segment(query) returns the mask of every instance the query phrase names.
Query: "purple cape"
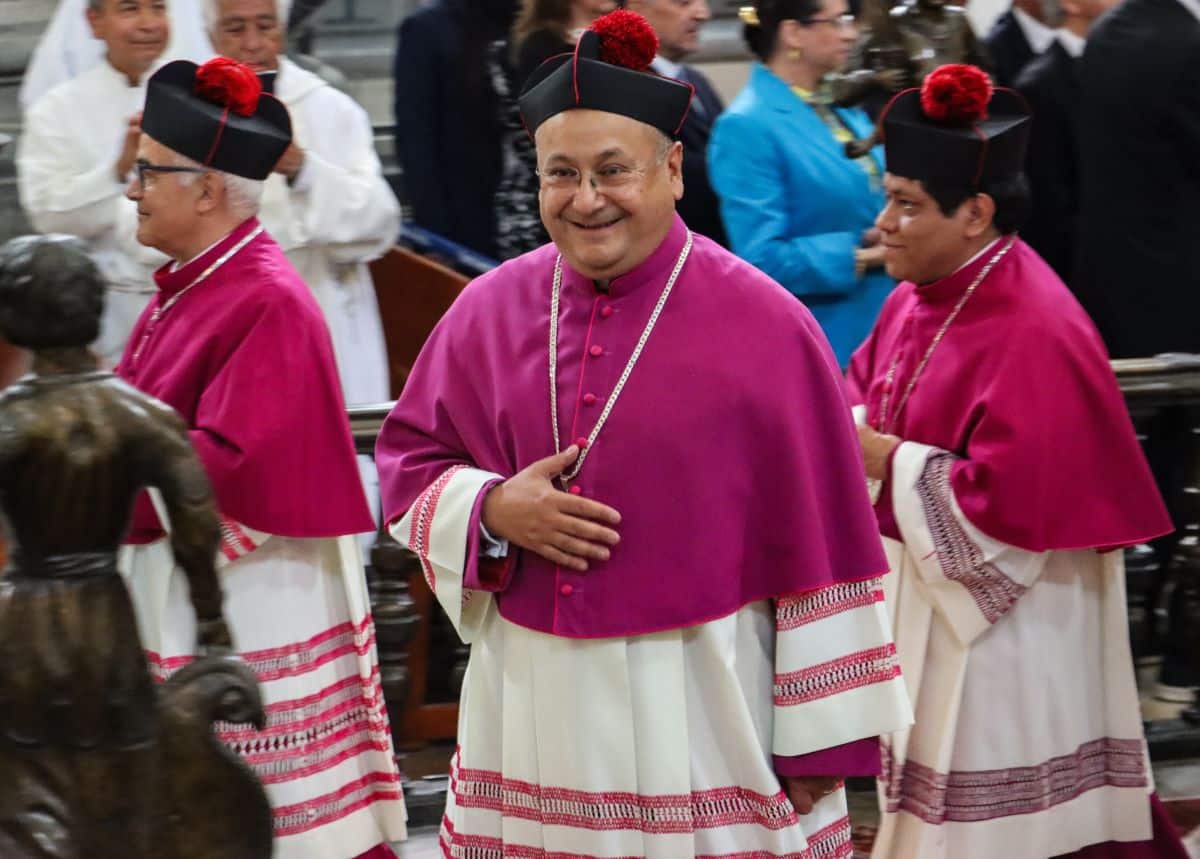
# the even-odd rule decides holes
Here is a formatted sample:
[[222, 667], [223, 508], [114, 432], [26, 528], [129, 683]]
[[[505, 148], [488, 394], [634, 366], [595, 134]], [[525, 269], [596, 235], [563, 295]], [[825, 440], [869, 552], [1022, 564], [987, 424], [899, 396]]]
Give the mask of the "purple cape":
[[[136, 324], [116, 372], [129, 383], [173, 407], [181, 415], [213, 485], [221, 514], [256, 530], [287, 537], [329, 537], [375, 530], [365, 501], [327, 327], [316, 301], [273, 239], [264, 232], [182, 297], [151, 327], [153, 311], [188, 286], [207, 267], [260, 224], [252, 217], [202, 256], [172, 273], [169, 263], [154, 274], [159, 290]], [[135, 508], [129, 541], [146, 542], [162, 533], [152, 507], [143, 492]]]
[[[1171, 525], [1139, 445], [1102, 342], [1089, 318], [1055, 273], [1023, 242], [1019, 241], [980, 284], [938, 346], [891, 431], [903, 439], [941, 448], [960, 457], [951, 474], [955, 497], [967, 518], [988, 536], [1029, 551], [1103, 549], [1134, 544], [1171, 531]], [[852, 402], [866, 404], [871, 425], [877, 427], [887, 372], [898, 355], [889, 411], [892, 415], [922, 356], [961, 296], [996, 251], [990, 249], [958, 272], [924, 287], [902, 282], [886, 301], [872, 334], [853, 356], [848, 374]], [[889, 492], [884, 492], [877, 512], [884, 533], [893, 532]]]
[[[497, 602], [504, 618], [532, 629], [570, 637], [624, 636], [693, 625], [730, 614], [749, 602], [880, 575], [887, 567], [867, 497], [860, 448], [832, 353], [807, 309], [768, 277], [698, 234], [690, 257], [628, 382], [576, 481], [584, 494], [620, 511], [622, 539], [609, 560], [581, 573], [560, 569], [530, 551], [519, 550], [514, 572]], [[394, 522], [444, 470], [461, 463], [508, 476], [553, 453], [548, 388], [548, 323], [556, 248], [550, 244], [503, 265], [470, 284], [433, 332], [379, 438], [377, 456], [386, 518]], [[685, 243], [686, 228], [678, 217], [663, 244], [633, 271], [614, 280], [607, 295], [564, 263], [557, 387], [562, 445], [589, 434], [629, 357]]]

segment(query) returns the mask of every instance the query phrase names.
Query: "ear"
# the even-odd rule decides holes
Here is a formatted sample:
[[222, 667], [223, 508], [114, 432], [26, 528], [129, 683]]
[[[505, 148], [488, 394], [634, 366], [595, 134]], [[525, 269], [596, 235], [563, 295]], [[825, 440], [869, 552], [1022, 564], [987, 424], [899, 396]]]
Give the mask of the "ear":
[[84, 12], [93, 37], [97, 39], [103, 39], [103, 13], [95, 9], [89, 4]]
[[223, 202], [225, 195], [223, 180], [215, 173], [210, 172], [202, 174], [199, 178], [200, 194], [196, 201], [196, 209], [199, 214], [207, 214], [215, 210]]
[[965, 232], [968, 238], [977, 238], [987, 232], [993, 225], [996, 209], [995, 201], [989, 194], [979, 193], [965, 201], [963, 205], [966, 217]]
[[684, 190], [682, 170], [683, 154], [683, 144], [679, 141], [674, 141], [667, 154], [665, 163], [676, 202], [682, 198]]
[[802, 40], [802, 35], [805, 30], [796, 20], [790, 19], [786, 19], [779, 24], [777, 32], [777, 46], [781, 46], [789, 48], [796, 48]]

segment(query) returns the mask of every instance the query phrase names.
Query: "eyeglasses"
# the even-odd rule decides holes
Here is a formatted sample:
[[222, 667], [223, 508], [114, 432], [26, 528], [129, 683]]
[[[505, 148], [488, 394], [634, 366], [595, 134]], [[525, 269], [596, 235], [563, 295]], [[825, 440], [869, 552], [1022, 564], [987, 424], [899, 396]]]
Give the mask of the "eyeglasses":
[[[605, 192], [618, 192], [634, 186], [647, 175], [649, 171], [623, 165], [607, 165], [594, 171], [588, 171], [588, 180], [594, 190]], [[580, 188], [584, 173], [575, 167], [555, 166], [543, 170], [539, 168], [535, 171], [543, 187], [558, 191]]]
[[826, 24], [831, 25], [838, 29], [847, 29], [855, 27], [857, 23], [855, 16], [849, 12], [841, 15], [827, 18], [810, 18], [799, 22], [805, 26], [819, 24]]
[[139, 189], [145, 191], [145, 175], [152, 172], [165, 173], [188, 173], [201, 174], [211, 172], [208, 169], [173, 165], [157, 165], [140, 159], [135, 162], [136, 179]]

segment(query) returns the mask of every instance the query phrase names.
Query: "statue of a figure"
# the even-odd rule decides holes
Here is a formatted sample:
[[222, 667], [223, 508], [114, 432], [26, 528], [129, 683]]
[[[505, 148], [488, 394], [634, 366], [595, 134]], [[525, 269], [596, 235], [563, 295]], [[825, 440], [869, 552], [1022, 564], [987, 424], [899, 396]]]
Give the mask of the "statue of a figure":
[[[964, 8], [941, 0], [907, 0], [890, 7], [890, 0], [863, 0], [863, 32], [843, 72], [829, 77], [834, 101], [844, 107], [862, 105], [872, 117], [878, 115], [892, 94], [909, 87], [919, 87], [930, 72], [944, 64], [968, 63], [987, 69], [990, 63], [985, 50], [975, 37]], [[854, 158], [860, 157], [879, 141], [873, 136], [865, 140], [852, 141], [846, 145], [847, 155]]]
[[[252, 774], [211, 733], [212, 720], [264, 723], [255, 677], [231, 653], [214, 563], [220, 533], [208, 480], [181, 421], [170, 409], [103, 371], [87, 347], [98, 335], [104, 290], [102, 278], [79, 241], [61, 235], [12, 239], [0, 249], [0, 336], [33, 352], [33, 370], [0, 394], [0, 505], [9, 526], [10, 563], [0, 578], [0, 855], [6, 859], [123, 859], [212, 857], [254, 859], [271, 855], [271, 821], [266, 796]], [[157, 689], [149, 674], [129, 597], [117, 569], [117, 553], [136, 496], [144, 486], [158, 489], [169, 514], [172, 546], [178, 564], [186, 572], [198, 621], [200, 658]]]

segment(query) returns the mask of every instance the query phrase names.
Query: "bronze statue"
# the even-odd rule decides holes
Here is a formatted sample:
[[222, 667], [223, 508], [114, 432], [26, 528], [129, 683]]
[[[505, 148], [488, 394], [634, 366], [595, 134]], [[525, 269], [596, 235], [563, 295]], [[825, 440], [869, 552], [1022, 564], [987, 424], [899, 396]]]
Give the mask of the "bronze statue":
[[[10, 560], [0, 580], [0, 855], [6, 859], [166, 859], [265, 859], [271, 852], [271, 812], [262, 788], [247, 768], [215, 739], [210, 726], [215, 719], [262, 725], [265, 718], [253, 673], [232, 656], [214, 564], [220, 532], [210, 485], [181, 420], [170, 409], [103, 371], [87, 347], [98, 336], [104, 282], [79, 241], [61, 235], [12, 239], [0, 249], [0, 336], [33, 352], [33, 371], [0, 394], [0, 506], [7, 520]], [[117, 554], [136, 497], [145, 486], [158, 489], [169, 515], [172, 551], [187, 576], [198, 621], [199, 659], [156, 689], [145, 660], [131, 603], [117, 569]]]
[[[890, 0], [863, 0], [863, 32], [846, 66], [845, 72], [831, 76], [832, 93], [836, 103], [844, 107], [863, 105], [873, 116], [878, 114], [892, 94], [909, 87], [919, 87], [930, 72], [942, 65], [952, 63], [968, 63], [987, 69], [991, 65], [985, 50], [975, 37], [963, 7], [949, 4], [944, 0], [907, 0], [891, 7]], [[877, 134], [863, 140], [852, 141], [845, 146], [848, 157], [859, 158], [878, 142]]]

